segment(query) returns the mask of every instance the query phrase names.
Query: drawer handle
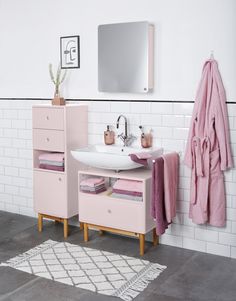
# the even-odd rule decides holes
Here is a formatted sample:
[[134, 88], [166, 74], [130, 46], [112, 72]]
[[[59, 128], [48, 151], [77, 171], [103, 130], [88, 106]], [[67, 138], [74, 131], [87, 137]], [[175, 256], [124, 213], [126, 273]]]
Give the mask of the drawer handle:
[[49, 142], [51, 140], [48, 138], [46, 138], [47, 142]]
[[46, 119], [49, 120], [49, 116], [46, 116]]
[[60, 181], [62, 181], [62, 178], [60, 177], [57, 179]]
[[110, 215], [112, 212], [109, 208], [107, 211]]

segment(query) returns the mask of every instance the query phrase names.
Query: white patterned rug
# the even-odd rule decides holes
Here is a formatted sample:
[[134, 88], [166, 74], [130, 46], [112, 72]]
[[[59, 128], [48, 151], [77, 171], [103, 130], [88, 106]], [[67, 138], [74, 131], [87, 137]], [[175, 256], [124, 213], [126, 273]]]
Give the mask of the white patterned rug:
[[65, 242], [57, 242], [52, 240], [48, 240], [40, 245], [28, 251], [1, 264], [1, 266], [7, 266], [38, 276], [60, 282], [80, 288], [85, 289], [102, 294], [119, 297], [124, 300], [131, 300], [134, 298], [148, 286], [149, 282], [155, 279], [167, 267], [154, 263], [150, 263], [149, 261], [89, 248], [83, 247]]

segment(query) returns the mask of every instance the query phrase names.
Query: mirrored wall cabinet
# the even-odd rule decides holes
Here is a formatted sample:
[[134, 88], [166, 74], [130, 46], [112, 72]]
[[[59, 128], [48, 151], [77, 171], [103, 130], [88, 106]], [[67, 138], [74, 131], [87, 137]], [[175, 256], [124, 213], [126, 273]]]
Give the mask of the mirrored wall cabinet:
[[100, 92], [121, 92], [146, 93], [153, 89], [153, 70], [154, 26], [145, 21], [141, 22], [136, 22], [112, 24], [100, 25], [98, 28], [98, 88]]

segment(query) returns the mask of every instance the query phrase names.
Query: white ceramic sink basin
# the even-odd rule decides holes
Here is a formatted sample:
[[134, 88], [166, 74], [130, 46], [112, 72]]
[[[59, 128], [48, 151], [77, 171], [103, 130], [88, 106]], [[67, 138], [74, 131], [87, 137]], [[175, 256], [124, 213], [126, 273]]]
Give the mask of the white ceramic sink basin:
[[140, 148], [126, 147], [119, 146], [113, 145], [110, 146], [106, 145], [96, 145], [71, 151], [72, 156], [77, 160], [89, 166], [103, 169], [120, 170], [126, 170], [138, 168], [144, 165], [142, 165], [132, 161], [130, 158], [129, 154], [141, 152], [155, 152], [155, 155], [161, 155], [164, 151], [161, 149], [157, 149], [153, 150]]

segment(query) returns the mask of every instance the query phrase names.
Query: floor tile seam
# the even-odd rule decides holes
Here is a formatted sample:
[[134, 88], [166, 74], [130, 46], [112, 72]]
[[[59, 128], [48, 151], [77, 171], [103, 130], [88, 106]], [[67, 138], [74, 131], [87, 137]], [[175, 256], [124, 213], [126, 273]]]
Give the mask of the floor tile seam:
[[5, 295], [0, 296], [0, 301], [4, 301], [5, 299], [11, 297], [9, 296], [13, 295], [23, 289], [28, 287], [28, 285], [31, 285], [40, 280], [40, 277], [36, 276], [33, 276], [35, 279], [30, 280], [26, 282], [26, 283], [21, 286], [10, 292], [5, 294]]

